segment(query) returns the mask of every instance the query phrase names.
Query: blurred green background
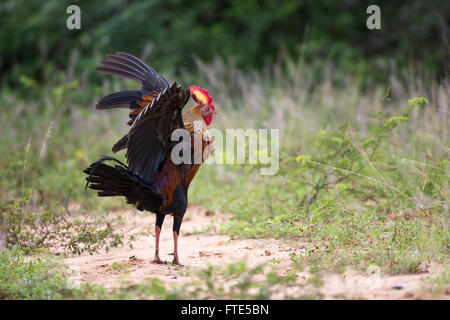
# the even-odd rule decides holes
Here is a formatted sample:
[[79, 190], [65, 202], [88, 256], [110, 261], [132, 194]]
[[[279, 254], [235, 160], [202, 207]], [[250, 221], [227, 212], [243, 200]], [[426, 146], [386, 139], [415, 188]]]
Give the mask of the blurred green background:
[[[2, 85], [18, 86], [21, 74], [41, 81], [52, 70], [66, 70], [72, 62], [77, 75], [92, 67], [99, 58], [110, 52], [124, 51], [145, 57], [151, 56], [151, 64], [161, 70], [196, 70], [195, 57], [207, 62], [217, 58], [232, 60], [241, 70], [260, 69], [277, 61], [281, 55], [288, 55], [294, 58], [301, 55], [307, 62], [321, 68], [323, 61], [331, 60], [341, 71], [366, 73], [366, 80], [383, 81], [379, 73], [388, 71], [394, 62], [401, 68], [422, 65], [436, 78], [448, 75], [450, 2], [443, 0], [382, 1], [284, 0], [276, 1], [204, 0], [194, 1], [190, 0], [108, 1], [69, 1], [3, 0], [0, 6], [0, 68]], [[66, 7], [76, 3], [81, 9], [81, 30], [67, 30], [66, 25]], [[372, 3], [381, 7], [381, 30], [370, 30], [366, 28], [367, 8]], [[90, 72], [84, 77], [99, 79], [98, 75]]]

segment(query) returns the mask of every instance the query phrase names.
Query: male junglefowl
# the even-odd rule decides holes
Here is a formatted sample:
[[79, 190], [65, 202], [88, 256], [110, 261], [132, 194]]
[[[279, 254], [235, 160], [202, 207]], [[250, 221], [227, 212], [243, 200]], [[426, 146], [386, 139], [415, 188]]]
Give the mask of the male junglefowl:
[[[139, 211], [147, 210], [156, 214], [155, 236], [155, 253], [154, 262], [162, 263], [159, 254], [159, 241], [162, 225], [166, 215], [173, 215], [174, 264], [179, 264], [178, 247], [178, 238], [181, 225], [188, 203], [188, 188], [201, 164], [212, 151], [212, 139], [207, 129], [216, 111], [211, 98], [206, 90], [192, 85], [187, 91], [175, 83], [171, 84], [160, 74], [141, 60], [127, 53], [108, 54], [109, 60], [99, 61], [103, 66], [95, 67], [96, 71], [136, 80], [141, 83], [141, 90], [130, 90], [117, 92], [101, 98], [96, 105], [96, 109], [131, 108], [128, 123], [131, 127], [128, 133], [111, 148], [114, 153], [126, 149], [127, 165], [111, 157], [105, 157], [90, 165], [84, 172], [88, 174], [86, 187], [97, 190], [100, 197], [121, 196], [126, 198], [127, 203], [135, 205]], [[181, 162], [172, 160], [172, 149], [180, 142], [171, 140], [172, 133], [177, 129], [187, 129], [193, 147], [196, 136], [201, 138], [201, 161], [193, 161], [193, 157], [198, 155], [198, 150], [194, 152], [195, 148], [191, 148], [190, 161]], [[197, 105], [183, 114], [182, 110], [190, 96]], [[113, 166], [103, 163], [109, 160], [116, 162]]]

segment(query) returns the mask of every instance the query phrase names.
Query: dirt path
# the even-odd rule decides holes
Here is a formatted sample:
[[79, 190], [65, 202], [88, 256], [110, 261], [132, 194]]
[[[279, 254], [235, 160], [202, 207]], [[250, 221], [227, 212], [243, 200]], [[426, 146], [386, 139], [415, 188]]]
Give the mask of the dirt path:
[[[349, 271], [339, 274], [321, 274], [323, 285], [317, 288], [312, 285], [307, 285], [307, 280], [311, 275], [306, 271], [299, 272], [294, 270], [288, 253], [303, 246], [298, 241], [269, 239], [244, 239], [232, 240], [227, 236], [218, 234], [213, 228], [226, 218], [224, 214], [209, 212], [200, 207], [190, 207], [183, 222], [179, 244], [180, 261], [186, 265], [183, 269], [191, 272], [182, 272], [176, 267], [151, 263], [154, 253], [154, 239], [151, 235], [139, 238], [134, 242], [132, 249], [125, 247], [111, 249], [108, 253], [90, 254], [65, 258], [65, 263], [79, 274], [72, 280], [77, 281], [100, 284], [108, 288], [120, 286], [123, 280], [138, 283], [149, 278], [156, 277], [166, 283], [180, 283], [191, 280], [191, 276], [196, 270], [205, 268], [208, 263], [219, 266], [246, 260], [249, 267], [263, 263], [272, 265], [271, 261], [274, 257], [281, 260], [274, 266], [282, 274], [296, 272], [297, 282], [302, 285], [299, 290], [305, 290], [304, 294], [312, 294], [328, 299], [415, 299], [426, 298], [423, 287], [423, 279], [438, 274], [441, 266], [431, 265], [427, 273], [392, 276]], [[155, 216], [151, 214], [141, 215], [130, 211], [121, 213], [127, 222], [122, 231], [126, 233], [143, 231], [147, 228], [153, 229]], [[161, 234], [160, 255], [163, 260], [171, 261], [172, 243], [172, 217], [167, 217]], [[450, 298], [448, 294], [442, 298]]]

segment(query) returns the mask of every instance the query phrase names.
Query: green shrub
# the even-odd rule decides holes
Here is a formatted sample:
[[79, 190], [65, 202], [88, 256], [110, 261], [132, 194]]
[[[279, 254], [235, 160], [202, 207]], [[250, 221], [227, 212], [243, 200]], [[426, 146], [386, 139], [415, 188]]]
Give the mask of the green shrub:
[[68, 211], [64, 211], [56, 205], [51, 205], [46, 202], [37, 208], [29, 205], [28, 201], [25, 199], [21, 201], [16, 200], [14, 203], [7, 203], [0, 207], [0, 220], [3, 224], [1, 229], [6, 242], [6, 247], [19, 247], [27, 253], [39, 248], [58, 248], [75, 254], [79, 254], [83, 252], [93, 253], [103, 248], [107, 250], [111, 247], [116, 247], [123, 244], [123, 236], [115, 231], [114, 227], [121, 219], [110, 219], [106, 216], [92, 215], [82, 212], [72, 217]]
[[50, 255], [46, 254], [41, 254], [31, 257], [26, 257], [22, 251], [18, 249], [12, 249], [0, 254], [0, 299], [59, 299], [69, 297], [73, 295], [72, 289], [69, 288], [66, 276], [63, 270], [63, 266]]

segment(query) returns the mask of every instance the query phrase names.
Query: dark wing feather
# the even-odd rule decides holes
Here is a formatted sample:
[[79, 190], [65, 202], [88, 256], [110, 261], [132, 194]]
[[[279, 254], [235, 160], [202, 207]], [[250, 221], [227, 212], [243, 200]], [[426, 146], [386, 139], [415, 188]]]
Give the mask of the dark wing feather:
[[137, 74], [129, 71], [122, 67], [112, 66], [98, 66], [100, 67], [95, 67], [94, 70], [101, 72], [107, 73], [113, 75], [115, 75], [137, 81], [144, 81], [144, 78]]
[[162, 74], [158, 74], [160, 79], [160, 82], [162, 82], [162, 86], [167, 87], [171, 86], [170, 85], [168, 81]]
[[145, 72], [138, 68], [136, 68], [120, 61], [110, 60], [101, 60], [100, 63], [105, 66], [108, 67], [112, 67], [120, 69], [129, 72], [134, 75], [142, 81], [145, 80]]
[[[109, 59], [100, 61], [101, 66], [95, 67], [96, 71], [131, 79], [141, 83], [142, 90], [128, 90], [115, 93], [106, 96], [97, 101], [96, 108], [99, 109], [128, 108], [132, 110], [129, 115], [130, 119], [128, 124], [132, 125], [137, 117], [144, 108], [148, 106], [155, 97], [171, 85], [164, 76], [159, 74], [151, 67], [138, 58], [126, 53], [118, 52], [116, 53], [107, 55]], [[114, 149], [120, 150], [124, 148], [123, 142]]]
[[148, 182], [153, 182], [154, 177], [161, 169], [164, 162], [169, 155], [171, 143], [171, 135], [173, 131], [179, 128], [184, 128], [182, 117], [182, 109], [190, 97], [189, 90], [185, 90], [178, 86], [174, 83], [169, 87], [158, 95], [136, 118], [127, 136], [127, 151], [126, 155], [130, 170], [144, 180]]
[[107, 109], [121, 108], [138, 109], [144, 108], [137, 104], [137, 101], [141, 101], [143, 92], [139, 90], [125, 90], [127, 91], [122, 91], [110, 94], [101, 98], [96, 105], [96, 109], [100, 110]]
[[99, 62], [104, 66], [95, 67], [94, 69], [98, 71], [131, 79], [140, 82], [144, 91], [156, 91], [160, 92], [168, 87], [169, 83], [165, 77], [157, 73], [154, 69], [138, 58], [130, 54], [122, 52], [118, 52], [115, 54], [109, 54], [107, 55], [110, 60], [103, 60]]

